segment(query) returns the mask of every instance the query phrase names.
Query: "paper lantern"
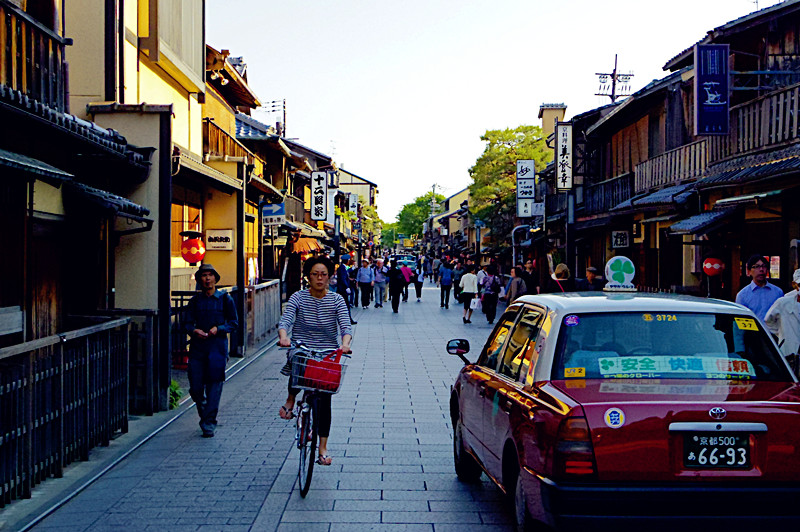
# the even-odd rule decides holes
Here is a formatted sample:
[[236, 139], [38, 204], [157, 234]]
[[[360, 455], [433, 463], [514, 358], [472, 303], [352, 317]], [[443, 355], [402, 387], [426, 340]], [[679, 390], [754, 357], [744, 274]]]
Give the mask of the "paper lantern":
[[711, 277], [716, 276], [721, 274], [724, 269], [724, 264], [722, 260], [717, 258], [706, 258], [703, 262], [703, 270], [705, 274]]
[[184, 260], [193, 265], [203, 260], [206, 250], [201, 238], [191, 238], [184, 241], [181, 246], [181, 255]]

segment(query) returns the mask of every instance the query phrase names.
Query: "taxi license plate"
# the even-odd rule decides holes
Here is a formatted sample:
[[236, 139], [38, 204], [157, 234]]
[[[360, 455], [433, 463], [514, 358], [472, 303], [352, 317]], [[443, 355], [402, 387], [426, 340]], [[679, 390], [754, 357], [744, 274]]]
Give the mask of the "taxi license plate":
[[750, 468], [750, 433], [710, 433], [696, 432], [684, 434], [684, 466], [692, 468], [711, 469]]

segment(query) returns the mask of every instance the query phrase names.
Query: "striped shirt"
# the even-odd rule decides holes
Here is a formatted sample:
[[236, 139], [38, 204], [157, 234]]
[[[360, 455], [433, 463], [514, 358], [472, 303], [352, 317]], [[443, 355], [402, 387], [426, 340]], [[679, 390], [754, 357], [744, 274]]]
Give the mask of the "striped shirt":
[[323, 298], [319, 299], [312, 296], [308, 290], [303, 290], [294, 293], [289, 299], [278, 328], [291, 333], [292, 340], [303, 344], [312, 349], [323, 350], [339, 348], [341, 336], [353, 333], [346, 303], [341, 295], [329, 291]]

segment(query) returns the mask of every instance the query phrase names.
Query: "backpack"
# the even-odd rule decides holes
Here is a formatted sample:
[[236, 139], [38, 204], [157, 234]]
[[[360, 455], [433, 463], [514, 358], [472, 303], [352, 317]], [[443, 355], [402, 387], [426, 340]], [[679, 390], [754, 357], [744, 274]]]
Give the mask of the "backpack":
[[498, 276], [495, 275], [490, 282], [489, 286], [487, 291], [490, 293], [495, 294], [499, 293], [500, 289], [500, 282]]

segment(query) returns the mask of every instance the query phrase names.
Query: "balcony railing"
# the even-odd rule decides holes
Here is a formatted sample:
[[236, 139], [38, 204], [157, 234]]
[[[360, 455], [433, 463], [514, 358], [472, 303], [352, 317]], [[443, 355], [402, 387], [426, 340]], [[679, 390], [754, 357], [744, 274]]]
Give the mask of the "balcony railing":
[[638, 193], [665, 186], [690, 181], [696, 179], [702, 175], [708, 164], [708, 155], [706, 138], [666, 152], [636, 165], [635, 192]]
[[779, 147], [799, 140], [800, 84], [793, 85], [731, 108], [730, 113], [730, 134], [722, 137], [710, 137], [709, 142], [710, 161], [715, 162], [730, 157], [734, 157], [767, 148]]
[[203, 149], [204, 155], [219, 158], [229, 157], [254, 159], [257, 157], [234, 137], [229, 134], [207, 117], [203, 122]]
[[107, 445], [115, 431], [128, 431], [129, 341], [129, 318], [124, 318], [0, 349], [0, 467], [0, 508], [14, 499], [30, 497], [34, 486], [53, 476], [61, 478], [65, 466], [76, 460], [88, 460], [90, 449], [98, 445]]
[[627, 173], [609, 180], [586, 187], [584, 209], [584, 214], [596, 214], [607, 213], [612, 208], [629, 199], [633, 196], [633, 173]]
[[0, 85], [4, 85], [20, 92], [58, 111], [67, 112], [65, 46], [72, 43], [70, 39], [63, 38], [6, 0], [0, 0]]
[[724, 136], [710, 136], [667, 152], [636, 165], [636, 193], [693, 180], [701, 177], [708, 165], [728, 158], [744, 155], [762, 150], [781, 147], [800, 140], [800, 84], [796, 84], [736, 106], [730, 109], [730, 133]]
[[305, 209], [303, 200], [287, 194], [284, 199], [286, 216], [287, 220], [297, 223], [303, 223], [305, 219]]

